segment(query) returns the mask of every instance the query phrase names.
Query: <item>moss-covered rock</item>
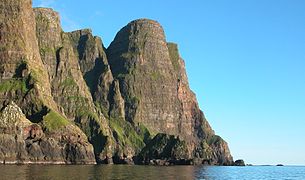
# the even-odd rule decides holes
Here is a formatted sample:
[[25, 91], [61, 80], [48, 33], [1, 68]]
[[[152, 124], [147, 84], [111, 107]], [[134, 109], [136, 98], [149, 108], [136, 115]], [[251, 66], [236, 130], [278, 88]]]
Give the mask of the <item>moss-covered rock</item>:
[[58, 113], [52, 110], [51, 110], [43, 117], [43, 121], [42, 122], [44, 126], [45, 126], [48, 131], [53, 131], [60, 130], [68, 125], [70, 122], [65, 118]]
[[135, 125], [131, 124], [131, 123], [120, 118], [118, 119], [110, 118], [110, 127], [111, 127], [113, 131], [113, 135], [117, 143], [116, 154], [114, 158], [116, 164], [117, 163], [123, 163], [121, 164], [130, 163], [134, 163], [134, 157], [138, 155], [147, 142], [151, 139], [151, 135], [147, 128], [141, 124]]
[[167, 43], [167, 45], [169, 52], [170, 59], [173, 67], [176, 71], [178, 71], [180, 66], [179, 63], [180, 59], [179, 55], [178, 48], [177, 44], [173, 43]]
[[26, 81], [25, 79], [18, 79], [12, 78], [14, 79], [4, 80], [4, 81], [0, 83], [0, 92], [7, 92], [19, 90], [23, 93], [26, 93], [28, 90], [27, 86]]

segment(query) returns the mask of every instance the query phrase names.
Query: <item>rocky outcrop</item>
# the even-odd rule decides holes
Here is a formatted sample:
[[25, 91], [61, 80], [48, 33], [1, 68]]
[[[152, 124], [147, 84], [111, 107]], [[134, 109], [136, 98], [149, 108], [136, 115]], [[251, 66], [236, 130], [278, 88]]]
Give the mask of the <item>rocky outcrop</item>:
[[177, 44], [167, 42], [163, 29], [158, 22], [146, 19], [141, 19], [133, 21], [119, 31], [111, 45], [106, 49], [103, 44], [101, 38], [94, 36], [90, 29], [79, 30], [67, 33], [62, 30], [58, 13], [48, 8], [31, 8], [31, 0], [5, 0], [0, 2], [0, 106], [1, 111], [0, 122], [1, 130], [0, 153], [0, 160], [7, 162], [34, 163], [89, 163], [152, 164], [156, 165], [191, 164], [234, 165], [227, 143], [220, 137], [215, 134], [199, 108], [195, 94], [190, 90], [183, 60], [180, 56]]
[[234, 162], [234, 166], [245, 166], [245, 164], [244, 160], [240, 159], [239, 159]]
[[[36, 163], [49, 164], [47, 163], [56, 164], [96, 164], [92, 145], [87, 141], [87, 137], [80, 130], [58, 114], [54, 112], [49, 112], [44, 118], [45, 120], [43, 124], [39, 124], [33, 123], [27, 119], [18, 106], [12, 102], [3, 109], [0, 114], [0, 162], [7, 164], [16, 163], [21, 164]], [[57, 116], [60, 118], [53, 119], [53, 116]]]

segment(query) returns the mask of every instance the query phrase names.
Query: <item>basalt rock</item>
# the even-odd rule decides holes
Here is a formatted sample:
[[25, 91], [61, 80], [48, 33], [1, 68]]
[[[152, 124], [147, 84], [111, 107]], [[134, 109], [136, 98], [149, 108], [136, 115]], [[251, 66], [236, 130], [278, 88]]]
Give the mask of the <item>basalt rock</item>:
[[118, 32], [114, 40], [106, 50], [100, 37], [93, 36], [91, 29], [84, 29], [71, 32], [64, 32], [61, 27], [58, 13], [48, 8], [31, 8], [31, 0], [2, 0], [0, 4], [0, 93], [0, 124], [1, 128], [0, 155], [1, 160], [6, 162], [57, 163], [89, 163], [152, 164], [156, 165], [191, 164], [234, 165], [227, 143], [220, 137], [215, 134], [199, 108], [195, 94], [190, 89], [183, 59], [180, 57], [177, 44], [167, 42], [163, 29], [159, 23], [153, 20], [143, 19], [132, 21]]

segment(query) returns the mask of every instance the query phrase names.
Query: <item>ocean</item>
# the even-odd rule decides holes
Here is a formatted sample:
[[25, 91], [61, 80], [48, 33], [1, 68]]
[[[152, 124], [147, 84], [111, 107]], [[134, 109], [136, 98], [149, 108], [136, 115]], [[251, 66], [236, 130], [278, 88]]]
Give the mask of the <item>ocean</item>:
[[145, 179], [162, 180], [170, 179], [177, 180], [184, 179], [189, 180], [193, 179], [212, 180], [259, 180], [305, 180], [305, 166], [256, 166], [236, 167], [214, 166], [140, 166], [118, 165], [0, 165], [0, 179], [7, 180], [11, 180], [15, 179], [19, 180], [50, 180], [63, 179], [67, 180], [88, 179], [118, 179], [147, 180]]

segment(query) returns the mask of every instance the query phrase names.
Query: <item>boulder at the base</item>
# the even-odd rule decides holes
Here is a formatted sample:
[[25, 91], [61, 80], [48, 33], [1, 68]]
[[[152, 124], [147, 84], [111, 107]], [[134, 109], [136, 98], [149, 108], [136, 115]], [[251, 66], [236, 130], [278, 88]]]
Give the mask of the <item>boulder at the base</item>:
[[245, 164], [244, 160], [240, 159], [238, 161], [237, 159], [234, 163], [234, 166], [245, 166]]

